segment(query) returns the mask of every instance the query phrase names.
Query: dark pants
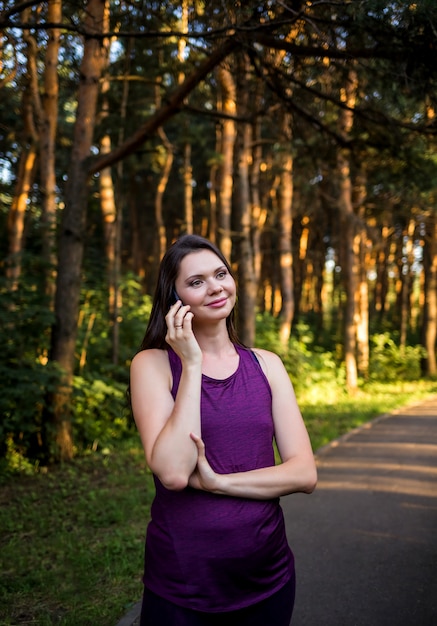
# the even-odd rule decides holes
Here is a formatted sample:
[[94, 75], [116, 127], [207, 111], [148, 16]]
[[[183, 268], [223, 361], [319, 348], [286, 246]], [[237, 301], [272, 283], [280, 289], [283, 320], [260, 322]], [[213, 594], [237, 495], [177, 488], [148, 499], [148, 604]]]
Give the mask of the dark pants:
[[234, 611], [221, 613], [206, 613], [184, 608], [167, 601], [145, 588], [144, 592], [140, 626], [289, 626], [293, 610], [295, 594], [295, 580], [294, 575], [289, 582], [276, 593], [262, 601], [248, 607]]

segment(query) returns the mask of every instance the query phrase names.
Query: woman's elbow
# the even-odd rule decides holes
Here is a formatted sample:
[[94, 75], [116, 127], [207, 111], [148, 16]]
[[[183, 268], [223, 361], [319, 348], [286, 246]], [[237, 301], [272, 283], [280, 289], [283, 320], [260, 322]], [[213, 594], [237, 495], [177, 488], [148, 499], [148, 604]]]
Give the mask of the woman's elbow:
[[187, 487], [188, 487], [189, 475], [185, 472], [176, 468], [162, 467], [158, 467], [153, 463], [149, 466], [153, 473], [158, 479], [162, 486], [171, 491], [181, 491]]
[[183, 476], [179, 474], [169, 475], [158, 476], [159, 480], [166, 489], [172, 491], [181, 491], [188, 486], [188, 477]]
[[310, 468], [306, 474], [304, 484], [302, 491], [305, 493], [310, 494], [315, 490], [317, 483], [317, 469], [315, 465], [311, 468]]

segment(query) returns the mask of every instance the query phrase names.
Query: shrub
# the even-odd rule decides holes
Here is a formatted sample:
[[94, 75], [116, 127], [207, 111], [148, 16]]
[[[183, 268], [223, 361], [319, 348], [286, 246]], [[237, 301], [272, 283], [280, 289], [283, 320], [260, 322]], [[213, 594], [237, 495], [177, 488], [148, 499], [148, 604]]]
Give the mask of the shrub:
[[382, 382], [411, 381], [420, 379], [421, 375], [421, 361], [425, 355], [425, 349], [421, 346], [408, 346], [402, 347], [398, 346], [392, 336], [388, 333], [372, 335], [371, 340], [370, 363], [370, 378], [373, 380], [378, 380]]
[[75, 376], [74, 383], [73, 412], [74, 413], [73, 432], [75, 445], [83, 449], [88, 448], [106, 447], [116, 440], [132, 434], [133, 430], [133, 422], [126, 397], [126, 385], [122, 383], [117, 383], [109, 379]]

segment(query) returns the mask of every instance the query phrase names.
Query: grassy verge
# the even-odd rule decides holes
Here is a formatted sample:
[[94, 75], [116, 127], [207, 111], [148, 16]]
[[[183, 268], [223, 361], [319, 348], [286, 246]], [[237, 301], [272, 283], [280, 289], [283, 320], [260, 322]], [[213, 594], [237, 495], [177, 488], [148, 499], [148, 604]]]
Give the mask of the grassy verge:
[[143, 453], [135, 439], [131, 447], [125, 445], [112, 454], [91, 456], [77, 460], [72, 464], [30, 477], [15, 478], [0, 487], [0, 625], [34, 624], [41, 626], [112, 626], [141, 594], [141, 576], [144, 536], [153, 490], [151, 477], [145, 466]]
[[[118, 445], [110, 454], [95, 454], [76, 460], [70, 465], [51, 469], [31, 477], [16, 477], [3, 480], [0, 487], [0, 624], [14, 626], [29, 624], [41, 626], [113, 626], [140, 596], [144, 536], [153, 490], [151, 477], [145, 465], [142, 451], [136, 438], [129, 444]], [[301, 393], [299, 401], [315, 449], [378, 415], [420, 400], [437, 391], [436, 383], [417, 382], [403, 385], [373, 385], [362, 390], [352, 399], [332, 389], [326, 389], [317, 398], [313, 392]]]
[[311, 439], [314, 451], [333, 440], [379, 415], [390, 412], [398, 408], [416, 404], [433, 394], [437, 394], [437, 383], [425, 381], [395, 383], [372, 383], [359, 390], [355, 396], [351, 397], [338, 390], [320, 387], [300, 394], [298, 399]]

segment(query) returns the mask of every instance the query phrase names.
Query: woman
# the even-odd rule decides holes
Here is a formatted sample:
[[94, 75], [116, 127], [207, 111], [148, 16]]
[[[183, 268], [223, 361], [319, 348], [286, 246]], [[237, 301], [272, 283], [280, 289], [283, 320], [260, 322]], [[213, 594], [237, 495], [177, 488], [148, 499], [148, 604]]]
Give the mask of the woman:
[[[162, 260], [149, 324], [139, 353], [134, 357], [131, 367], [131, 398], [133, 412], [148, 464], [154, 475], [156, 491], [146, 538], [144, 584], [141, 626], [209, 626], [217, 624], [228, 626], [289, 626], [293, 607], [295, 582], [293, 556], [287, 543], [279, 497], [294, 492], [312, 492], [316, 483], [316, 469], [309, 438], [300, 413], [289, 377], [280, 359], [268, 350], [248, 350], [238, 341], [233, 322], [236, 297], [236, 285], [228, 262], [211, 242], [196, 235], [185, 235], [172, 245]], [[275, 465], [273, 438], [276, 442], [282, 463]]]

